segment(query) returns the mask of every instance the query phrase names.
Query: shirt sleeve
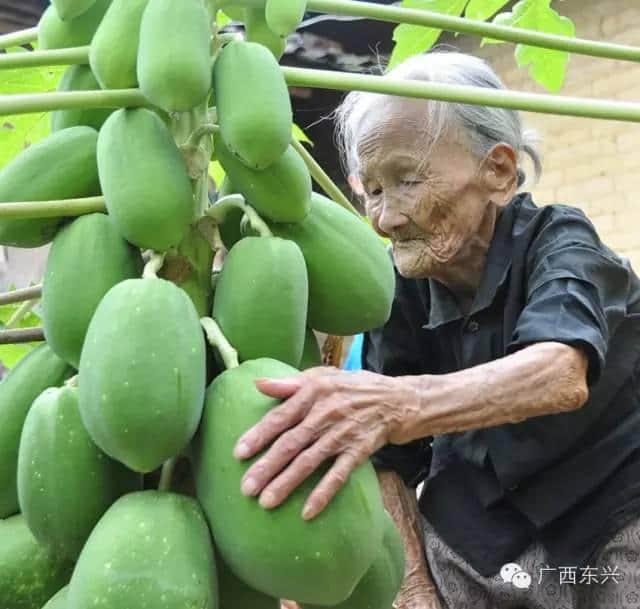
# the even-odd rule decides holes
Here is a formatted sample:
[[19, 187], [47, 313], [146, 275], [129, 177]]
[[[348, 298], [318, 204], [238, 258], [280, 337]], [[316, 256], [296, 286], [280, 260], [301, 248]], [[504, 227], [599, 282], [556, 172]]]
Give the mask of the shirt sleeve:
[[588, 357], [588, 382], [590, 386], [597, 382], [605, 365], [609, 341], [626, 314], [626, 305], [630, 282], [630, 270], [627, 264], [601, 242], [593, 226], [582, 212], [561, 207], [533, 241], [527, 258], [526, 301], [507, 349], [512, 352], [532, 343], [547, 341], [559, 342], [583, 348]]
[[[389, 321], [382, 327], [364, 334], [362, 357], [363, 369], [390, 376], [424, 374], [424, 351], [419, 339], [421, 327], [419, 322], [418, 311], [420, 301], [417, 293], [408, 293], [401, 279], [397, 284], [396, 292]], [[415, 487], [428, 475], [431, 459], [431, 436], [402, 445], [387, 444], [371, 456], [372, 463], [378, 469], [391, 469], [400, 475], [408, 486]]]

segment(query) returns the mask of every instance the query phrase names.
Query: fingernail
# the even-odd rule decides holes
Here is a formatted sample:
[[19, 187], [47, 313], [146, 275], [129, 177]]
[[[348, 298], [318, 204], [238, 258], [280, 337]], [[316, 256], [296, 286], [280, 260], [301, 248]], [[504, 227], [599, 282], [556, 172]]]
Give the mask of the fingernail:
[[241, 489], [244, 495], [248, 496], [252, 496], [256, 494], [258, 490], [258, 484], [255, 479], [250, 477], [243, 481]]
[[302, 513], [302, 518], [306, 520], [310, 519], [312, 517], [313, 513], [313, 506], [309, 504], [308, 504], [304, 506]]
[[274, 493], [271, 491], [266, 491], [261, 494], [259, 502], [262, 507], [268, 509], [276, 506], [276, 499]]
[[245, 442], [241, 442], [235, 447], [234, 454], [235, 457], [240, 459], [247, 458], [250, 454], [250, 449], [249, 445]]

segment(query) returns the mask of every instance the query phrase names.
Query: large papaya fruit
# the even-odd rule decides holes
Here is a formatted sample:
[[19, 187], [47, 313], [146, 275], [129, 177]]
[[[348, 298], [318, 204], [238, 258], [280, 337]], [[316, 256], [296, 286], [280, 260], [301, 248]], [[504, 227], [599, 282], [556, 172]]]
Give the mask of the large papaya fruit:
[[294, 32], [300, 24], [304, 16], [306, 10], [307, 0], [266, 0], [265, 9], [265, 18], [269, 29], [281, 37], [285, 37]]
[[286, 40], [282, 37], [270, 30], [266, 22], [264, 8], [256, 8], [248, 7], [244, 9], [244, 20], [246, 40], [253, 42], [262, 44], [272, 52], [277, 61], [280, 59], [284, 53], [286, 46]]
[[8, 609], [40, 609], [52, 595], [62, 588], [69, 581], [73, 568], [73, 562], [57, 557], [51, 549], [39, 544], [30, 531], [22, 514], [17, 514], [0, 521], [0, 607]]
[[384, 325], [390, 314], [395, 288], [395, 278], [392, 262], [383, 242], [366, 223], [336, 203], [317, 193], [313, 193], [311, 211], [306, 219], [299, 223], [270, 223], [270, 227], [275, 235], [295, 241], [303, 252], [307, 266], [310, 290], [308, 324], [313, 329], [335, 335], [352, 335]]
[[40, 19], [38, 27], [38, 41], [41, 49], [53, 49], [84, 46], [90, 44], [94, 35], [112, 0], [96, 0], [87, 11], [74, 18], [66, 21], [61, 19], [53, 5], [47, 8]]
[[53, 596], [47, 602], [42, 609], [67, 609], [67, 601], [68, 585], [62, 588]]
[[[98, 195], [100, 191], [96, 160], [97, 132], [90, 127], [78, 126], [59, 131], [24, 150], [4, 167], [0, 172], [0, 203], [64, 199]], [[42, 246], [52, 240], [64, 218], [58, 217], [50, 218], [21, 220], [7, 219], [0, 220], [0, 244], [26, 248]]]
[[[99, 130], [106, 119], [113, 111], [113, 109], [77, 108], [78, 109], [58, 110], [51, 113], [51, 131], [55, 132], [67, 128], [77, 126], [87, 126]], [[99, 90], [100, 86], [89, 66], [85, 65], [75, 65], [69, 67], [63, 75], [57, 88], [58, 92]]]
[[305, 370], [309, 368], [320, 366], [322, 365], [322, 355], [316, 336], [311, 328], [307, 328], [306, 331], [302, 357], [298, 368], [301, 370]]
[[34, 402], [26, 418], [22, 431], [18, 459], [17, 480], [20, 508], [32, 533], [41, 544], [53, 548], [56, 554], [75, 561], [91, 531], [102, 515], [120, 495], [142, 489], [142, 476], [131, 471], [102, 453], [90, 438], [80, 418], [76, 388], [66, 387], [46, 389]]
[[206, 101], [211, 88], [210, 49], [211, 32], [209, 15], [202, 0], [150, 0], [142, 16], [137, 64], [137, 74], [141, 89], [146, 97], [155, 104], [168, 112], [187, 111]]
[[276, 222], [299, 222], [309, 214], [312, 189], [311, 178], [309, 171], [298, 152], [290, 145], [280, 157], [264, 170], [252, 169], [241, 162], [229, 151], [219, 134], [214, 134], [214, 146], [220, 162], [234, 186], [261, 215]]
[[279, 400], [264, 395], [255, 388], [255, 380], [259, 377], [281, 378], [297, 373], [296, 369], [275, 360], [265, 358], [247, 361], [222, 373], [208, 388], [202, 422], [193, 443], [193, 457], [197, 496], [208, 518], [218, 550], [233, 572], [250, 586], [270, 596], [332, 606], [346, 599], [374, 560], [381, 544], [383, 525], [383, 506], [377, 479], [372, 466], [368, 461], [357, 468], [324, 511], [308, 522], [301, 517], [302, 508], [309, 494], [329, 468], [328, 462], [309, 476], [281, 506], [271, 510], [262, 509], [256, 498], [244, 496], [240, 491], [241, 480], [249, 465], [260, 456], [243, 461], [233, 458], [233, 448], [241, 434], [259, 421]]
[[184, 449], [196, 431], [202, 411], [205, 386], [205, 343], [198, 316], [193, 304], [185, 292], [170, 282], [158, 278], [127, 279], [109, 290], [98, 306], [89, 326], [80, 358], [79, 375], [79, 402], [82, 419], [92, 439], [105, 453], [138, 472], [148, 473]]
[[219, 593], [219, 609], [280, 609], [280, 600], [276, 598], [268, 596], [252, 588], [234, 574], [224, 562], [220, 556], [219, 552], [215, 553]]
[[61, 19], [66, 21], [74, 18], [85, 12], [94, 4], [96, 0], [51, 0], [51, 4], [55, 7], [56, 12]]
[[110, 609], [158, 608], [169, 609], [184, 609], [189, 608], [218, 609], [218, 596], [215, 563], [210, 533], [200, 507], [195, 499], [174, 493], [147, 490], [128, 494], [117, 500], [102, 517], [94, 529], [81, 552], [69, 584], [66, 609], [86, 609], [95, 606], [95, 600], [100, 599], [103, 606]]
[[237, 351], [241, 361], [263, 357], [269, 357], [296, 366], [300, 363], [304, 344], [308, 301], [308, 283], [304, 258], [299, 248], [294, 242], [274, 237], [247, 237], [237, 242], [228, 253], [221, 273], [217, 281], [213, 309], [213, 317], [218, 323], [223, 333]]
[[186, 234], [195, 214], [195, 204], [190, 180], [185, 163], [167, 127], [155, 113], [144, 108], [117, 110], [107, 119], [98, 137], [97, 153], [100, 181], [104, 194], [108, 211], [120, 232], [127, 240], [141, 248], [164, 251], [180, 242]]
[[[405, 562], [404, 542], [392, 518], [385, 510], [383, 539], [378, 555], [358, 584], [348, 599], [334, 606], [334, 609], [388, 609], [393, 606], [393, 602], [401, 587], [404, 578]], [[319, 606], [306, 603], [302, 605], [302, 609], [323, 609]]]
[[28, 412], [33, 402], [44, 389], [59, 385], [73, 373], [73, 369], [53, 352], [46, 343], [32, 350], [14, 367], [0, 383], [0, 458], [0, 519], [19, 512], [17, 488], [17, 466], [21, 431]]
[[106, 89], [131, 88], [137, 86], [137, 59], [140, 30], [143, 12], [149, 0], [113, 0], [97, 30], [91, 42], [89, 57], [91, 67], [101, 87]]
[[[48, 255], [44, 277], [42, 295], [43, 326], [47, 342], [58, 355], [76, 368], [79, 364], [81, 350], [89, 323], [101, 299], [111, 287], [122, 280], [141, 276], [143, 265], [140, 251], [123, 239], [108, 215], [96, 213], [80, 217], [64, 227], [55, 237]], [[68, 298], [73, 292], [73, 299]]]
[[[251, 169], [264, 169], [280, 158], [290, 144], [292, 125], [292, 112], [288, 89], [281, 69], [272, 53], [262, 44], [244, 41], [233, 41], [224, 47], [215, 61], [213, 71], [213, 85], [221, 137], [231, 153]], [[231, 174], [232, 183], [236, 181]]]

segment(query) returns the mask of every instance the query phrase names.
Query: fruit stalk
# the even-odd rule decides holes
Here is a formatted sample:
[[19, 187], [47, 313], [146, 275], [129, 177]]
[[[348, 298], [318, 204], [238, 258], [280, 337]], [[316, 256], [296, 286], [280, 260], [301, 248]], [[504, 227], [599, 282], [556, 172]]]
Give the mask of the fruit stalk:
[[165, 258], [166, 253], [153, 252], [149, 260], [146, 264], [143, 271], [143, 278], [157, 278], [157, 274], [163, 266]]
[[170, 491], [173, 474], [177, 461], [177, 457], [172, 457], [165, 461], [162, 467], [161, 472], [158, 488], [159, 491]]
[[251, 206], [246, 203], [244, 197], [239, 194], [233, 194], [222, 198], [206, 211], [206, 214], [214, 220], [218, 224], [223, 222], [228, 212], [234, 208], [238, 208], [244, 211], [248, 218], [251, 226], [255, 230], [263, 237], [273, 236], [272, 232], [268, 226]]
[[106, 213], [106, 206], [104, 197], [99, 196], [76, 199], [55, 200], [49, 201], [19, 202], [4, 203], [0, 204], [0, 218], [31, 219], [36, 218], [73, 217], [94, 213]]
[[325, 192], [331, 199], [356, 215], [360, 215], [347, 198], [330, 177], [316, 161], [313, 157], [307, 150], [302, 143], [292, 137], [292, 145], [301, 156], [308, 168], [313, 178], [316, 182]]
[[233, 348], [224, 335], [216, 322], [212, 318], [206, 317], [202, 317], [200, 322], [205, 331], [209, 343], [218, 350], [227, 369], [239, 366], [238, 356], [237, 351]]

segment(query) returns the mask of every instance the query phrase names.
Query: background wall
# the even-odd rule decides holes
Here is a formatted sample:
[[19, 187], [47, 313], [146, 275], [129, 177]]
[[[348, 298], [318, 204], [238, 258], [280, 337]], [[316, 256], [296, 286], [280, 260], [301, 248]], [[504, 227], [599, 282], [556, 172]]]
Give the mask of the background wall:
[[[525, 122], [537, 129], [543, 140], [543, 176], [539, 184], [532, 189], [537, 204], [564, 203], [582, 208], [594, 223], [604, 241], [616, 251], [630, 259], [636, 271], [640, 274], [640, 124], [524, 113]], [[636, 0], [568, 0], [556, 4], [559, 12], [570, 17], [576, 23], [577, 37], [640, 46], [640, 6]], [[559, 95], [640, 101], [640, 64], [572, 55], [568, 64], [567, 79]], [[458, 40], [460, 48], [488, 59], [510, 89], [545, 93], [542, 88], [534, 83], [525, 70], [517, 68], [511, 44], [481, 47], [477, 39]]]

